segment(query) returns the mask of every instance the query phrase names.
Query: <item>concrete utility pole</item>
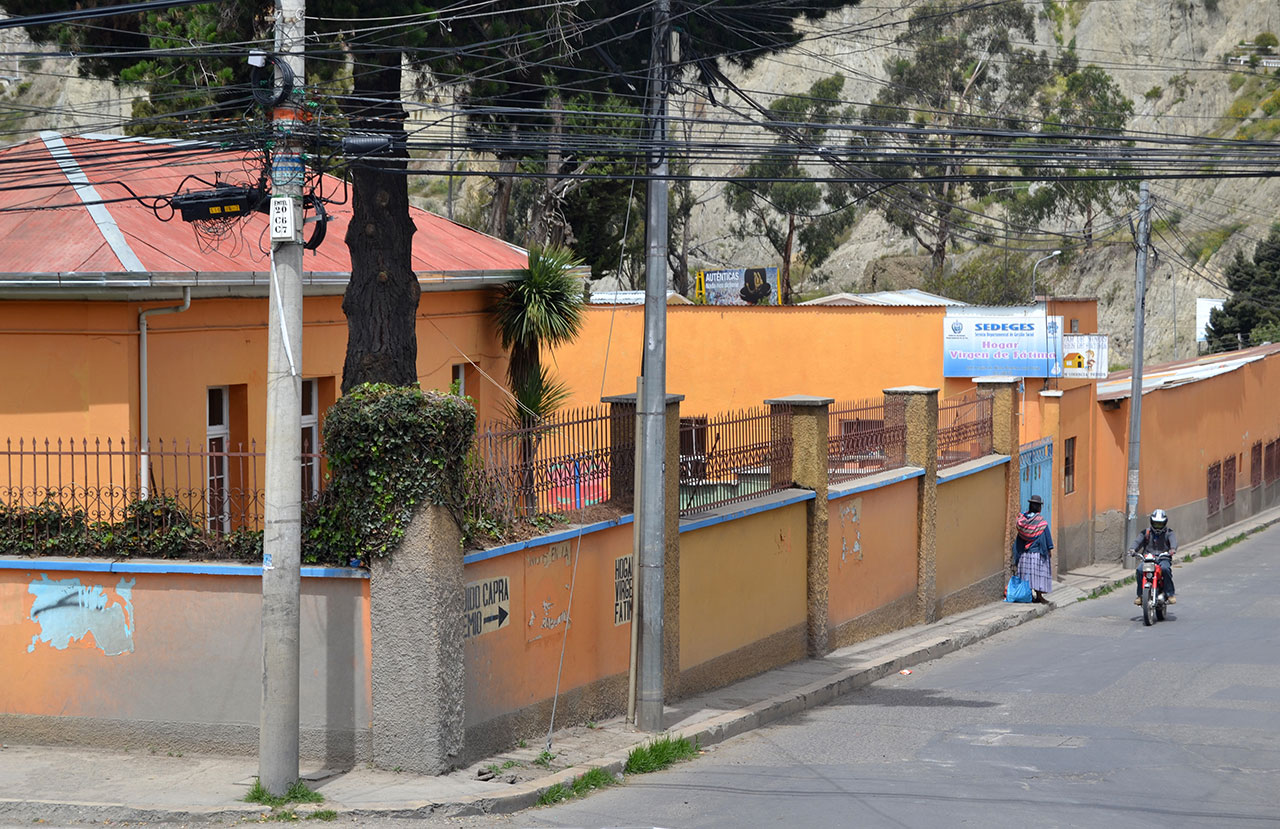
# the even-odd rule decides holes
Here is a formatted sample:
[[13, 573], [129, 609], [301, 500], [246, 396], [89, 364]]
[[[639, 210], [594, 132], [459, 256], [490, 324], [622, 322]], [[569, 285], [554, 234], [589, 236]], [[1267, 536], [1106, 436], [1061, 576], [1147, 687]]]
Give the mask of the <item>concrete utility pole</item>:
[[1137, 509], [1139, 494], [1139, 476], [1143, 366], [1145, 299], [1145, 290], [1150, 222], [1149, 182], [1140, 183], [1135, 290], [1135, 325], [1134, 332], [1129, 427], [1127, 500], [1125, 532], [1126, 551], [1132, 549], [1137, 537]]
[[654, 13], [650, 74], [650, 104], [653, 123], [649, 178], [647, 184], [645, 327], [642, 394], [639, 403], [644, 442], [639, 447], [642, 481], [637, 497], [637, 521], [639, 528], [640, 619], [632, 621], [639, 626], [636, 726], [643, 731], [658, 732], [663, 731], [663, 639], [665, 532], [665, 496], [666, 322], [668, 191], [668, 166], [666, 150], [667, 60], [670, 0], [658, 0]]
[[[302, 188], [305, 173], [300, 145], [293, 132], [302, 114], [296, 93], [286, 97], [272, 112], [277, 142], [272, 162], [271, 238], [272, 243], [267, 380], [267, 405], [263, 576], [262, 581], [262, 692], [260, 718], [259, 781], [272, 795], [280, 796], [299, 779], [299, 638], [300, 632], [301, 454], [302, 256]], [[299, 89], [305, 79], [303, 53], [305, 0], [276, 0], [276, 82], [286, 86], [290, 74]]]

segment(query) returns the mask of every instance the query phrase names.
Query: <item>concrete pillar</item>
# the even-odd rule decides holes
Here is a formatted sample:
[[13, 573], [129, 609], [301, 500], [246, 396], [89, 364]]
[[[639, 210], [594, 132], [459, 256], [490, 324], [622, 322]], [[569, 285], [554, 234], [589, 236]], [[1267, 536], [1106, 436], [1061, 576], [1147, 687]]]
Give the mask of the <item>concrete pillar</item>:
[[668, 394], [666, 400], [666, 470], [664, 597], [663, 668], [665, 696], [668, 701], [680, 698], [680, 538], [679, 533], [680, 511], [680, 404], [685, 395]]
[[[668, 700], [677, 698], [679, 675], [679, 518], [680, 512], [679, 489], [680, 465], [680, 403], [685, 396], [669, 393], [666, 397], [665, 423], [666, 427], [665, 552], [663, 571], [664, 590], [663, 657], [664, 694]], [[615, 439], [614, 446], [626, 446], [635, 440], [636, 394], [605, 396], [601, 401], [609, 404], [616, 415], [612, 420], [611, 433]], [[634, 479], [631, 465], [626, 463], [624, 474], [617, 474], [611, 469], [611, 503], [615, 500], [614, 491], [626, 491], [629, 504], [633, 501]]]
[[393, 555], [371, 561], [370, 603], [372, 641], [372, 750], [375, 766], [439, 775], [454, 768], [464, 745], [463, 565], [458, 528], [449, 513], [441, 506], [423, 505], [417, 509]]
[[602, 402], [610, 406], [610, 503], [629, 511], [633, 510], [635, 485], [636, 394], [603, 397]]
[[810, 656], [822, 656], [829, 651], [828, 603], [829, 589], [828, 502], [828, 457], [829, 407], [834, 399], [802, 395], [797, 395], [765, 401], [775, 412], [785, 409], [790, 412], [792, 452], [790, 482], [796, 486], [815, 491], [816, 498], [807, 502], [806, 600], [807, 608], [807, 645]]
[[1018, 378], [1007, 376], [987, 376], [974, 379], [979, 391], [989, 393], [993, 396], [992, 446], [993, 452], [1010, 456], [1011, 460], [1006, 469], [1006, 514], [1004, 538], [1005, 569], [1011, 565], [1011, 552], [1017, 517], [1019, 512], [1020, 480], [1019, 456], [1020, 446]]
[[933, 622], [938, 616], [936, 589], [937, 551], [936, 538], [937, 500], [937, 453], [938, 389], [908, 386], [885, 390], [885, 406], [886, 428], [905, 427], [906, 441], [906, 464], [925, 469], [925, 474], [918, 479], [918, 502], [916, 536], [918, 562], [916, 616], [919, 622]]
[[[1051, 478], [1052, 493], [1050, 530], [1055, 543], [1060, 544], [1063, 538], [1061, 521], [1064, 494], [1062, 489], [1063, 437], [1061, 426], [1061, 404], [1064, 392], [1058, 390], [1045, 390], [1038, 393], [1040, 401], [1043, 437], [1052, 437], [1053, 454], [1050, 472]], [[1051, 555], [1051, 567], [1052, 577], [1056, 580], [1059, 573], [1061, 555]], [[1019, 496], [1015, 514], [1026, 507], [1020, 501]]]

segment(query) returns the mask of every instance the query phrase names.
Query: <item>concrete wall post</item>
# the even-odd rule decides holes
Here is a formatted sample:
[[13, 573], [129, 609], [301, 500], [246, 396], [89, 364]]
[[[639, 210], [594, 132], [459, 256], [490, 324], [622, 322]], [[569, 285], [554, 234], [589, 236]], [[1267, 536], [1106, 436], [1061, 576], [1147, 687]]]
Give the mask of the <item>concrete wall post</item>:
[[979, 391], [993, 394], [993, 452], [1010, 456], [1010, 462], [1006, 467], [1006, 513], [1004, 541], [1005, 570], [1011, 566], [1011, 552], [1017, 516], [1020, 510], [1020, 473], [1019, 458], [1020, 446], [1018, 378], [1007, 376], [987, 376], [974, 379]]
[[680, 694], [680, 505], [680, 404], [685, 395], [667, 394], [665, 415], [666, 435], [665, 473], [666, 477], [665, 532], [663, 668], [665, 695], [668, 701], [679, 698]]
[[937, 459], [938, 389], [908, 386], [885, 390], [885, 408], [886, 428], [905, 426], [906, 442], [906, 464], [925, 469], [925, 474], [918, 479], [918, 501], [916, 535], [918, 568], [917, 577], [916, 619], [924, 623], [935, 621], [938, 615], [936, 587], [937, 553], [936, 532], [937, 510]]
[[[829, 408], [834, 399], [802, 395], [764, 401], [775, 411], [786, 410], [790, 412], [792, 455], [789, 483], [816, 492], [816, 498], [807, 502], [806, 596], [807, 614], [807, 648], [810, 656], [822, 656], [829, 651], [829, 635], [828, 458]], [[785, 418], [775, 418], [775, 422], [785, 422]]]
[[439, 775], [454, 767], [463, 749], [464, 735], [464, 583], [459, 531], [453, 519], [442, 506], [419, 506], [392, 556], [371, 561], [370, 605], [372, 638], [372, 757], [376, 766]]
[[[1052, 437], [1053, 455], [1050, 470], [1052, 499], [1050, 528], [1055, 544], [1061, 544], [1063, 539], [1062, 527], [1063, 523], [1062, 518], [1064, 493], [1062, 487], [1063, 451], [1064, 447], [1061, 423], [1061, 407], [1063, 392], [1059, 390], [1048, 390], [1039, 392], [1042, 415], [1042, 437]], [[1061, 559], [1061, 555], [1051, 555], [1051, 567], [1052, 577], [1056, 580], [1059, 573]], [[1020, 477], [1015, 482], [1017, 489], [1015, 495], [1014, 522], [1018, 512], [1024, 508], [1020, 498]], [[1020, 468], [1015, 470], [1020, 476]], [[1019, 460], [1015, 453], [1014, 460]]]

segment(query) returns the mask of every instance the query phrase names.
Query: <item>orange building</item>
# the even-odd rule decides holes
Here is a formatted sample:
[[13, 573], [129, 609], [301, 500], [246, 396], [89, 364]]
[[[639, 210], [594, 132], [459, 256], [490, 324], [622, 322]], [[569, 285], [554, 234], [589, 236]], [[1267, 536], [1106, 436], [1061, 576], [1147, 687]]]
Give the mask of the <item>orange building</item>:
[[[191, 225], [131, 198], [173, 195], [194, 175], [206, 182], [236, 182], [250, 176], [255, 158], [194, 143], [44, 133], [40, 139], [0, 150], [0, 162], [26, 165], [32, 172], [28, 189], [0, 194], [0, 367], [0, 451], [14, 451], [19, 441], [107, 441], [131, 449], [141, 440], [194, 450], [235, 451], [261, 445], [266, 419], [264, 381], [267, 351], [269, 256], [265, 249], [266, 216], [253, 213], [228, 226], [220, 241], [199, 237]], [[413, 264], [423, 290], [418, 312], [418, 378], [424, 388], [448, 389], [454, 381], [475, 399], [482, 419], [496, 415], [501, 404], [496, 390], [481, 381], [481, 372], [503, 379], [506, 359], [487, 316], [490, 288], [517, 276], [527, 261], [523, 250], [414, 208]], [[342, 204], [329, 209], [328, 241], [304, 256], [303, 440], [317, 448], [322, 416], [340, 388], [347, 336], [341, 303], [351, 266], [344, 236], [351, 208]], [[341, 183], [327, 180], [324, 190], [341, 193]]]

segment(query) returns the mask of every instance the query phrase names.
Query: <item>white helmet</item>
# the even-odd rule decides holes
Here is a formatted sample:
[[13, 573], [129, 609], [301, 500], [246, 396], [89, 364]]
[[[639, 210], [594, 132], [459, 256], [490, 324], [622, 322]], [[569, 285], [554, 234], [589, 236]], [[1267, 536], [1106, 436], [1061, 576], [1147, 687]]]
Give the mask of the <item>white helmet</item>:
[[1155, 509], [1150, 516], [1150, 525], [1152, 530], [1157, 532], [1165, 530], [1168, 524], [1168, 517], [1166, 513], [1163, 509]]

